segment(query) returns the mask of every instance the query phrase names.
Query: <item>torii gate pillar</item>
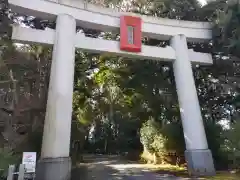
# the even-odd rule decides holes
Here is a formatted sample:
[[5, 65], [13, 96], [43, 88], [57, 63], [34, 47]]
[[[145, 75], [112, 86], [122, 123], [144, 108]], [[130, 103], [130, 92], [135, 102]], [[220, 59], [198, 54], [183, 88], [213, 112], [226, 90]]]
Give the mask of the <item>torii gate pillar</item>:
[[76, 26], [76, 21], [72, 16], [65, 14], [60, 14], [57, 18], [55, 36], [52, 59], [51, 71], [49, 88], [47, 105], [42, 146], [41, 157], [37, 165], [36, 180], [69, 180], [71, 172], [71, 161], [69, 154], [71, 127], [72, 108], [73, 88], [74, 76], [75, 48]]
[[180, 107], [180, 111], [184, 134], [184, 137], [186, 145], [185, 158], [188, 166], [188, 170], [190, 174], [207, 175], [215, 175], [215, 170], [211, 151], [208, 149], [208, 145], [201, 113], [201, 109], [200, 107], [196, 89], [190, 59], [189, 60], [187, 41], [185, 35], [174, 35], [171, 40], [171, 45], [175, 50], [176, 58], [173, 62], [173, 67], [176, 85], [179, 103]]

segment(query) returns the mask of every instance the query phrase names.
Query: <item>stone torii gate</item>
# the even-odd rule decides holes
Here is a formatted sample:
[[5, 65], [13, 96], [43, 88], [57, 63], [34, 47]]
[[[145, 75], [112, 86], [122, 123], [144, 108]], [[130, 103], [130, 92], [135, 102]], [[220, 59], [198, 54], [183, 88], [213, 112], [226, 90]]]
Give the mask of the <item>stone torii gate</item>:
[[[77, 0], [9, 0], [9, 4], [12, 11], [23, 14], [50, 20], [56, 20], [56, 29], [39, 30], [17, 26], [13, 26], [12, 39], [18, 42], [25, 43], [35, 43], [49, 45], [53, 45], [53, 49], [51, 73], [43, 138], [41, 156], [37, 166], [37, 180], [66, 180], [70, 178], [71, 162], [69, 155], [69, 151], [71, 128], [72, 104], [74, 73], [74, 68], [75, 48], [93, 52], [108, 52], [117, 55], [129, 57], [133, 57], [137, 59], [146, 59], [172, 61], [183, 127], [186, 146], [185, 156], [187, 163], [189, 172], [194, 175], [213, 175], [215, 171], [212, 155], [208, 147], [194, 80], [191, 64], [212, 64], [212, 58], [210, 54], [195, 52], [191, 49], [188, 49], [187, 42], [192, 42], [207, 41], [211, 39], [211, 24], [204, 22], [195, 22], [174, 20], [141, 16], [136, 14], [119, 12], [115, 10], [100, 7]], [[75, 32], [77, 24], [82, 27], [104, 31], [119, 32], [119, 27], [121, 30], [121, 38], [120, 42], [87, 37], [83, 34]], [[142, 35], [151, 38], [165, 40], [170, 40], [172, 45], [164, 48], [141, 45], [141, 39]]]

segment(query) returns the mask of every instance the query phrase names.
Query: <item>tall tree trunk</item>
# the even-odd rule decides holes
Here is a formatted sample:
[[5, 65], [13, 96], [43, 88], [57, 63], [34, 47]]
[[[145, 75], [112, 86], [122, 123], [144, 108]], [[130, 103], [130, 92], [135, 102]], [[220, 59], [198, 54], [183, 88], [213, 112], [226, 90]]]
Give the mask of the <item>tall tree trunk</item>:
[[107, 154], [108, 144], [108, 138], [105, 138], [104, 149], [105, 154]]

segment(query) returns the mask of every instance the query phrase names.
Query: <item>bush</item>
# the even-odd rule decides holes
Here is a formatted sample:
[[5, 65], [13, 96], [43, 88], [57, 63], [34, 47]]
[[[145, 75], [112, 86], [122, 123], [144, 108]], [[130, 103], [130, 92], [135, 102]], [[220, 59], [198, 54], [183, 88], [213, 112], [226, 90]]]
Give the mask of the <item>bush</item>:
[[[181, 164], [185, 163], [184, 157], [185, 145], [182, 126], [181, 121], [172, 123], [166, 124], [162, 127], [158, 123], [153, 120], [148, 120], [142, 127], [140, 132], [141, 138], [141, 142], [144, 147], [144, 151], [140, 158], [148, 162], [166, 162], [172, 164]], [[235, 133], [240, 132], [240, 123], [235, 125], [229, 133], [226, 141], [228, 145], [227, 146], [228, 148], [223, 149], [222, 146], [224, 143], [223, 131], [222, 126], [211, 121], [205, 121], [205, 127], [208, 143], [213, 155], [217, 169], [224, 169], [229, 162], [229, 158], [233, 159], [235, 164], [239, 161], [240, 166], [240, 134], [234, 135]]]
[[19, 157], [18, 156], [13, 154], [12, 152], [8, 152], [0, 149], [0, 177], [6, 176], [7, 174], [7, 172], [9, 165], [13, 164], [17, 164], [19, 160]]
[[158, 152], [163, 152], [165, 151], [164, 147], [166, 146], [164, 145], [166, 140], [163, 136], [160, 131], [160, 127], [158, 123], [151, 119], [144, 123], [140, 131], [140, 140], [146, 150], [147, 150], [151, 153]]
[[215, 164], [215, 167], [220, 170], [221, 169], [225, 169], [228, 167], [226, 167], [228, 163], [228, 158], [227, 153], [223, 150], [222, 146], [224, 143], [223, 129], [221, 125], [211, 121], [205, 121], [205, 128], [208, 144], [210, 150], [211, 150]]
[[231, 128], [224, 133], [225, 139], [226, 137], [223, 147], [225, 151], [228, 155], [228, 159], [231, 160], [231, 168], [240, 169], [240, 122], [237, 121], [236, 123], [232, 124]]
[[[181, 124], [179, 123], [172, 123], [164, 125], [165, 126], [161, 128], [159, 124], [153, 120], [152, 119], [144, 123], [140, 131], [140, 135], [141, 143], [142, 143], [144, 147], [144, 151], [141, 156], [142, 159], [148, 162], [161, 163], [166, 162], [176, 164], [179, 158], [178, 157], [182, 158], [184, 154], [185, 145], [183, 137], [183, 133]], [[174, 154], [173, 156], [168, 154]]]
[[162, 129], [162, 133], [167, 140], [165, 146], [168, 152], [174, 153], [180, 156], [184, 155], [185, 147], [185, 143], [184, 139], [183, 130], [181, 122], [174, 122], [172, 123], [166, 124]]

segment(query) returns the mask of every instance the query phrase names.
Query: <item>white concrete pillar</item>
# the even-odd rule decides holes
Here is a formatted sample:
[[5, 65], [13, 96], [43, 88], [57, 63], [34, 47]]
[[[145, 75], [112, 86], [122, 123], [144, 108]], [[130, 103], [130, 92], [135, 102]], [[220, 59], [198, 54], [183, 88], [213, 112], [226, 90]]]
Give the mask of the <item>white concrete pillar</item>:
[[208, 148], [204, 126], [201, 114], [201, 111], [199, 103], [196, 89], [190, 60], [188, 54], [188, 50], [186, 38], [184, 35], [175, 35], [171, 40], [171, 45], [175, 50], [176, 55], [176, 59], [173, 63], [173, 67], [176, 85], [181, 116], [182, 124], [183, 125], [184, 137], [186, 145], [185, 158], [187, 163], [188, 169], [190, 175], [215, 175], [215, 171], [214, 164], [211, 151]]
[[62, 14], [57, 17], [56, 26], [56, 32], [53, 51], [51, 72], [49, 88], [47, 106], [44, 128], [44, 131], [42, 147], [41, 158], [50, 158], [69, 157], [70, 138], [71, 130], [72, 107], [73, 89], [74, 75], [75, 47], [76, 25], [76, 21], [71, 15]]
[[173, 63], [173, 67], [176, 85], [179, 103], [180, 105], [180, 110], [181, 116], [184, 132], [184, 136], [186, 144], [186, 150], [199, 150], [208, 149], [208, 146], [205, 133], [202, 117], [195, 85], [191, 64], [188, 54], [188, 50], [186, 38], [184, 35], [175, 35], [171, 40], [171, 46], [175, 49], [176, 55], [176, 59]]

